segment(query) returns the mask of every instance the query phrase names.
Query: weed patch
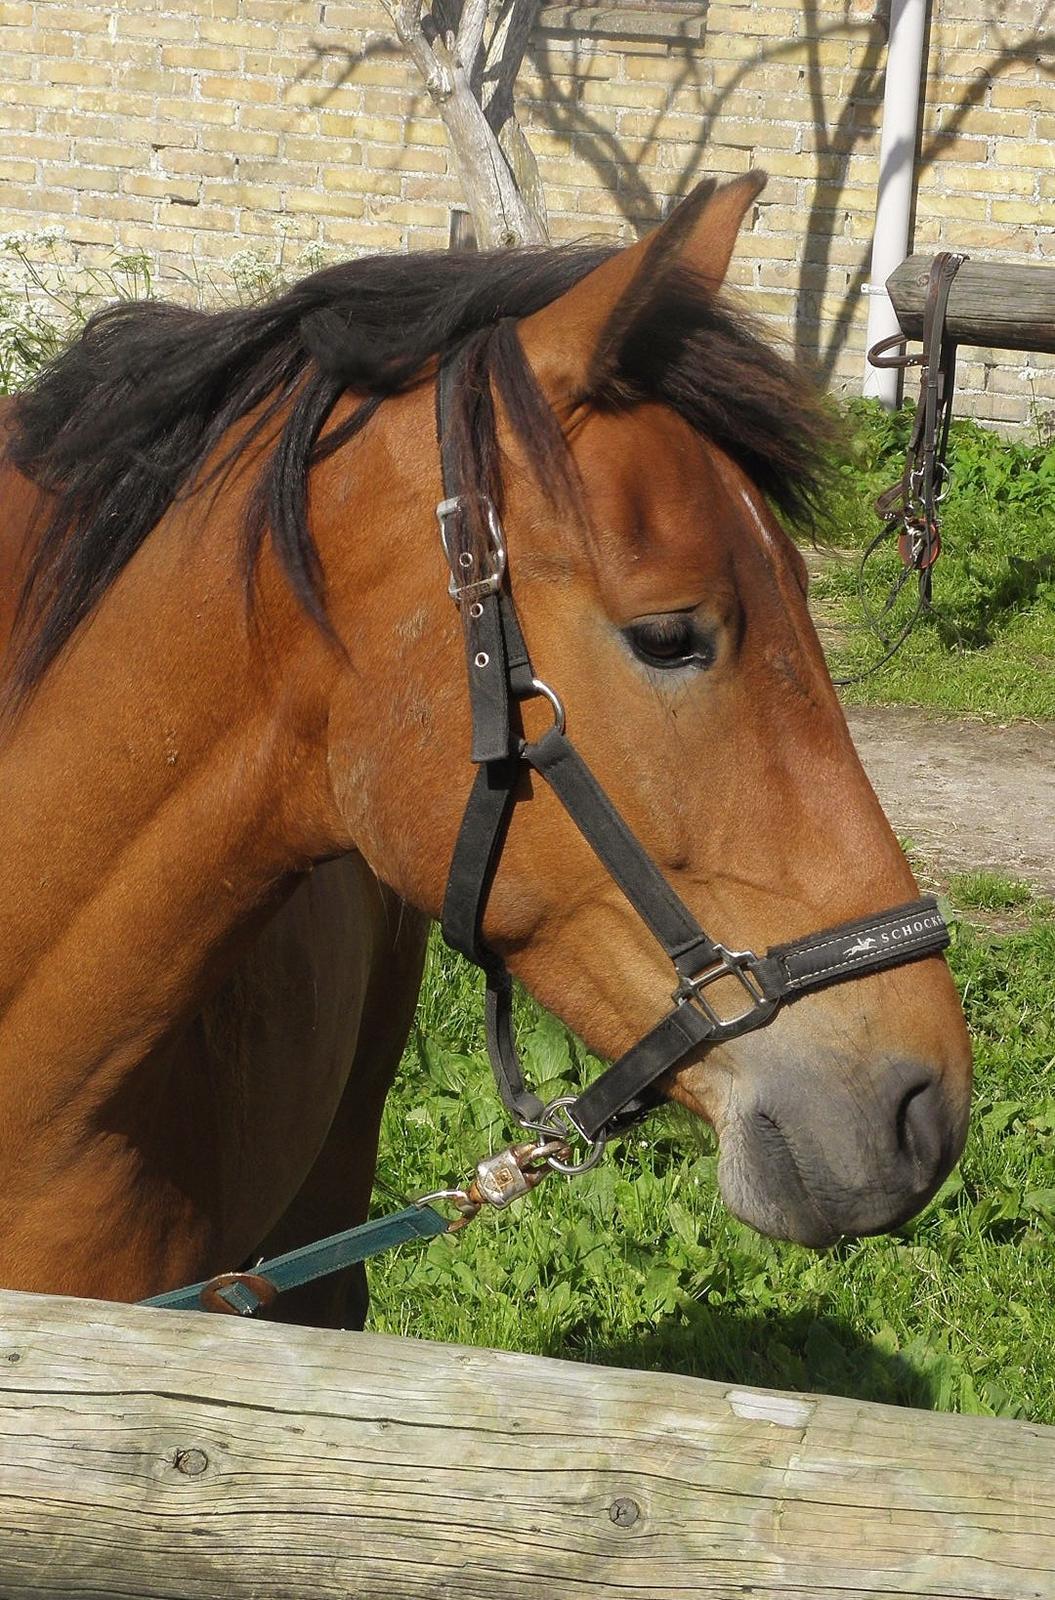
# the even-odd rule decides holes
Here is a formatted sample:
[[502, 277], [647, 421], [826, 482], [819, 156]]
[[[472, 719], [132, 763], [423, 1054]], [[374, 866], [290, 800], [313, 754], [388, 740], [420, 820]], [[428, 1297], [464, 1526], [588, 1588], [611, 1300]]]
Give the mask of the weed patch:
[[[724, 1381], [850, 1394], [870, 1400], [1055, 1421], [1055, 992], [1055, 921], [1047, 904], [1026, 906], [1026, 927], [1001, 938], [960, 918], [950, 953], [976, 1043], [976, 1109], [965, 1159], [924, 1214], [894, 1235], [846, 1243], [822, 1254], [761, 1238], [725, 1212], [716, 1187], [716, 1148], [703, 1126], [672, 1110], [655, 1113], [592, 1173], [569, 1184], [555, 1178], [509, 1213], [484, 1215], [466, 1231], [384, 1259], [372, 1267], [372, 1327], [399, 1334], [709, 1376]], [[435, 940], [430, 950], [418, 1025], [384, 1115], [378, 1210], [391, 1207], [392, 1197], [443, 1186], [509, 1137], [483, 1053], [476, 974]], [[519, 1021], [529, 1070], [547, 1094], [581, 1082], [601, 1069], [560, 1024], [521, 997]]]

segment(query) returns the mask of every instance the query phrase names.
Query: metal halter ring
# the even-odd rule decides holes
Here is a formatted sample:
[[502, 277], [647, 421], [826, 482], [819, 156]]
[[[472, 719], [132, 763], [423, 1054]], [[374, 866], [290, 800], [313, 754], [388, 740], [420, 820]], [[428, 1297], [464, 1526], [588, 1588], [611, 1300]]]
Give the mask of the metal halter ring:
[[[567, 1108], [576, 1104], [577, 1096], [569, 1095], [556, 1098], [546, 1106], [538, 1123], [523, 1123], [525, 1127], [539, 1134], [542, 1142], [557, 1141], [563, 1144], [579, 1141], [585, 1142], [590, 1151], [582, 1162], [567, 1162], [552, 1154], [545, 1154], [546, 1165], [553, 1170], [567, 1176], [573, 1176], [592, 1169], [602, 1159], [607, 1141], [607, 1133], [602, 1129], [593, 1140], [586, 1136], [567, 1112]], [[559, 1123], [553, 1119], [563, 1112]]]
[[566, 723], [566, 715], [564, 705], [558, 694], [540, 678], [532, 677], [531, 682], [531, 688], [534, 694], [544, 697], [549, 703], [553, 711], [556, 729], [561, 734], [565, 733]]

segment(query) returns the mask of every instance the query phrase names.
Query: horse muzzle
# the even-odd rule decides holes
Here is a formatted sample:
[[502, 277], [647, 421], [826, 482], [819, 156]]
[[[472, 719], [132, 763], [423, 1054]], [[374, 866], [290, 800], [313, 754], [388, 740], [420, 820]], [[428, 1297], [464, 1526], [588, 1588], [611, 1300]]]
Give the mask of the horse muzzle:
[[821, 1084], [816, 1073], [785, 1065], [774, 1081], [734, 1096], [720, 1133], [719, 1183], [725, 1203], [736, 1216], [766, 1235], [820, 1248], [844, 1237], [857, 1237], [896, 1229], [929, 1202], [958, 1159], [966, 1136], [967, 1112], [951, 1101], [940, 1078], [918, 1063], [894, 1062], [869, 1084], [867, 1094], [855, 1093], [852, 1081]]

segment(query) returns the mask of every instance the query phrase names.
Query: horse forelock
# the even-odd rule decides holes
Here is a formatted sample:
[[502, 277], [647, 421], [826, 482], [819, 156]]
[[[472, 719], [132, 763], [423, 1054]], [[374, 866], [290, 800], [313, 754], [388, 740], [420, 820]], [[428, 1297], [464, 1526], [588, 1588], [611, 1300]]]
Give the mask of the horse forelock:
[[[126, 304], [102, 311], [16, 402], [0, 465], [17, 469], [45, 492], [46, 510], [19, 604], [16, 653], [8, 691], [15, 700], [31, 692], [176, 498], [213, 484], [271, 435], [245, 515], [239, 554], [250, 598], [259, 550], [267, 536], [298, 599], [321, 627], [327, 628], [325, 576], [307, 516], [307, 483], [312, 464], [353, 439], [387, 396], [408, 388], [429, 361], [456, 353], [462, 372], [451, 422], [465, 477], [501, 505], [503, 487], [495, 405], [496, 396], [540, 487], [554, 499], [576, 494], [576, 484], [563, 433], [515, 337], [515, 323], [555, 300], [612, 254], [615, 247], [570, 246], [477, 254], [425, 253], [367, 258], [319, 271], [265, 305], [207, 313], [156, 302]], [[675, 268], [650, 295], [631, 297], [622, 323], [605, 330], [608, 350], [592, 405], [624, 407], [636, 396], [660, 399], [732, 457], [785, 510], [800, 513], [812, 503], [820, 476], [823, 423], [809, 386], [742, 316]], [[325, 434], [332, 409], [348, 390], [364, 397], [347, 422]]]

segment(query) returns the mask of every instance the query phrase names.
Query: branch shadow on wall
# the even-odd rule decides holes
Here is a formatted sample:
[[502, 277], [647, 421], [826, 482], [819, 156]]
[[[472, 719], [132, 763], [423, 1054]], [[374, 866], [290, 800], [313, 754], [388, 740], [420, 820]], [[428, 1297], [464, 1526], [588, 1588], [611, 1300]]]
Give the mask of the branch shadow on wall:
[[[663, 12], [663, 26], [644, 36], [661, 40], [679, 63], [661, 107], [652, 113], [646, 130], [634, 139], [620, 134], [605, 111], [593, 110], [583, 99], [588, 63], [600, 42], [614, 49], [643, 35], [641, 29], [620, 33], [616, 11], [590, 32], [548, 25], [542, 0], [501, 0], [492, 37], [500, 43], [480, 56], [477, 81], [493, 130], [516, 125], [516, 102], [528, 103], [543, 126], [568, 142], [575, 155], [584, 160], [636, 235], [655, 225], [706, 171], [729, 102], [766, 65], [805, 56], [798, 69], [812, 108], [813, 168], [789, 339], [797, 360], [811, 367], [823, 384], [831, 381], [847, 341], [869, 273], [870, 239], [861, 238], [856, 266], [832, 262], [834, 241], [848, 235], [855, 210], [843, 199], [850, 184], [851, 162], [877, 137], [887, 31], [885, 15], [855, 20], [851, 0], [843, 0], [841, 17], [822, 23], [817, 0], [802, 0], [803, 33], [798, 37], [765, 46], [741, 62], [718, 89], [706, 90], [708, 3]], [[894, 151], [893, 161], [916, 159], [917, 195], [922, 177], [938, 165], [995, 78], [1024, 62], [1055, 79], [1055, 33], [1035, 30], [1023, 38], [999, 39], [999, 48], [984, 59], [938, 131], [918, 140], [916, 151]], [[301, 82], [322, 71], [335, 55], [340, 65], [320, 87], [319, 105], [375, 56], [400, 56], [401, 48], [393, 39], [377, 37], [358, 52], [318, 38], [310, 42], [311, 59], [299, 76]], [[860, 56], [830, 118], [824, 80], [823, 45], [834, 38], [859, 40]], [[691, 140], [665, 140], [662, 125], [680, 98], [694, 92], [699, 105], [699, 130]], [[645, 175], [665, 148], [682, 154], [669, 197], [655, 194]], [[456, 29], [462, 0], [435, 0], [439, 25]], [[528, 96], [516, 83], [525, 59], [531, 62], [540, 87]], [[1049, 0], [1037, 22], [1045, 26], [1055, 4]]]
[[[699, 130], [682, 165], [670, 200], [679, 199], [706, 170], [707, 158], [728, 103], [760, 68], [807, 51], [799, 76], [805, 80], [813, 118], [814, 166], [790, 339], [797, 359], [811, 367], [823, 384], [831, 381], [849, 335], [869, 273], [871, 240], [861, 239], [859, 264], [842, 268], [832, 263], [833, 243], [850, 226], [853, 211], [842, 199], [849, 186], [851, 162], [869, 142], [877, 140], [887, 34], [886, 18], [854, 19], [849, 0], [845, 0], [841, 19], [822, 24], [817, 0], [803, 0], [803, 37], [765, 47], [739, 65], [720, 88], [707, 95], [704, 89], [705, 36], [679, 37], [676, 22], [670, 48], [682, 64], [649, 131], [636, 141], [625, 140], [581, 102], [579, 66], [597, 41], [551, 30], [535, 32], [529, 54], [544, 89], [532, 105], [547, 128], [566, 137], [616, 199], [621, 213], [639, 234], [663, 218], [664, 206], [641, 175], [661, 144], [661, 122], [686, 90], [695, 86], [701, 102]], [[1000, 41], [999, 49], [986, 58], [937, 133], [917, 139], [917, 150], [893, 152], [893, 161], [915, 159], [918, 189], [924, 174], [935, 168], [995, 79], [1018, 64], [1027, 63], [1055, 78], [1055, 33], [1035, 31], [1022, 39]], [[833, 118], [825, 92], [821, 50], [827, 39], [856, 37], [863, 45], [848, 89], [840, 94]], [[614, 31], [605, 35], [617, 49], [621, 37]], [[1039, 20], [1045, 24], [1053, 7], [1049, 2]], [[844, 282], [832, 283], [841, 270]]]

